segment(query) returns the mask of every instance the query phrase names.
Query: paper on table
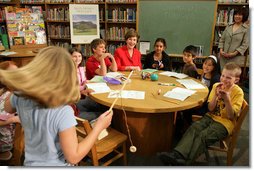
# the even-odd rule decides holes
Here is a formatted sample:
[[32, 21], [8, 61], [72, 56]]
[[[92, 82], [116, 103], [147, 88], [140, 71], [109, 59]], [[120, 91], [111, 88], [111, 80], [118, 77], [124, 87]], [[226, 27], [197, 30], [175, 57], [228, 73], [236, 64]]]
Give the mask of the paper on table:
[[94, 90], [96, 92], [91, 92], [94, 94], [103, 93], [110, 92], [110, 88], [108, 87], [106, 83], [89, 83], [85, 85], [90, 89]]
[[142, 72], [146, 72], [151, 74], [152, 73], [157, 71], [159, 70], [154, 69], [146, 68], [148, 69], [143, 69]]
[[14, 54], [16, 54], [16, 52], [7, 51], [3, 51], [5, 52], [0, 53], [0, 55], [6, 56]]
[[99, 76], [97, 75], [93, 77], [90, 81], [91, 82], [98, 82], [96, 83], [101, 82], [106, 82], [103, 80], [103, 76]]
[[188, 89], [178, 87], [176, 88], [175, 88], [170, 91], [169, 91], [162, 96], [166, 97], [171, 98], [183, 101], [188, 97], [195, 93], [197, 91], [192, 90], [188, 90]]
[[119, 72], [109, 72], [105, 75], [108, 77], [117, 78], [115, 77], [123, 76], [123, 74]]
[[117, 91], [111, 91], [108, 96], [108, 98], [118, 98], [116, 97], [121, 98], [136, 99], [144, 99], [145, 97], [145, 92], [143, 91], [126, 90], [122, 90], [120, 94], [120, 90], [115, 90]]
[[188, 77], [188, 75], [181, 73], [172, 72], [168, 71], [164, 71], [166, 72], [161, 72], [160, 75], [170, 76], [175, 77], [181, 79]]
[[205, 89], [205, 86], [191, 79], [177, 79], [179, 80], [175, 80], [177, 81], [181, 84], [183, 85], [188, 89]]

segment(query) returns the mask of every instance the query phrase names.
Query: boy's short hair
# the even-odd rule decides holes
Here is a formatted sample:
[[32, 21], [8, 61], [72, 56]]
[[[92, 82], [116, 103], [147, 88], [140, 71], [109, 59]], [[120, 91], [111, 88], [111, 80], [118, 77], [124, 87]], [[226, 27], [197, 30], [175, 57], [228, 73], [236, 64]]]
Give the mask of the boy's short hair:
[[241, 78], [240, 77], [241, 74], [242, 70], [241, 72], [241, 67], [235, 63], [233, 62], [228, 62], [230, 63], [226, 63], [223, 69], [225, 69], [231, 71], [235, 73], [235, 77]]
[[125, 35], [125, 40], [126, 40], [131, 37], [137, 37], [137, 41], [138, 41], [140, 37], [138, 33], [137, 31], [136, 33], [136, 30], [132, 28], [130, 29], [129, 29]]
[[106, 43], [103, 39], [98, 38], [94, 39], [91, 43], [91, 52], [94, 53], [93, 50], [94, 49], [96, 49], [98, 45], [103, 44], [106, 46]]
[[196, 56], [197, 49], [198, 48], [192, 45], [190, 45], [184, 48], [186, 49], [183, 50], [183, 54], [184, 52], [191, 53], [193, 58], [194, 57]]

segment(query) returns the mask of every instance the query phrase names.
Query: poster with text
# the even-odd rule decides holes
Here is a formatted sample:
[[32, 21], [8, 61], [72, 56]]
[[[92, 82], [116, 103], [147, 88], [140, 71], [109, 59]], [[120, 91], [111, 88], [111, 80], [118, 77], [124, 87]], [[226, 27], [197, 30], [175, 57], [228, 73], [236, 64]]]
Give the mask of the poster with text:
[[92, 39], [99, 38], [99, 9], [98, 5], [93, 5], [75, 4], [71, 4], [69, 5], [70, 17], [70, 23], [71, 39], [71, 43], [74, 44], [87, 44], [91, 43]]

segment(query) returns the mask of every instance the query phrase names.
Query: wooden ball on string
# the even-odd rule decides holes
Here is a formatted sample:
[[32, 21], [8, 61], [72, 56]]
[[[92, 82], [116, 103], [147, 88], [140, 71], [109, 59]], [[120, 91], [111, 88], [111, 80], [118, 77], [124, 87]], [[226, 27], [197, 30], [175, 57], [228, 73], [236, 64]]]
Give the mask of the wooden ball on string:
[[138, 150], [137, 149], [136, 147], [132, 145], [132, 147], [131, 145], [129, 149], [130, 151], [130, 152], [134, 153]]

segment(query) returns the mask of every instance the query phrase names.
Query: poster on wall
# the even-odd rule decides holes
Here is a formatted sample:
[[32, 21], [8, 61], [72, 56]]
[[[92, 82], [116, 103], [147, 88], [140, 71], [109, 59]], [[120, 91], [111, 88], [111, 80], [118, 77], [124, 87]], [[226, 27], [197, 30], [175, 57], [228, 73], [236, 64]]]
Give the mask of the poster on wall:
[[87, 44], [91, 43], [92, 39], [99, 38], [99, 9], [98, 5], [94, 5], [74, 4], [69, 4], [70, 18], [71, 43], [74, 44]]

